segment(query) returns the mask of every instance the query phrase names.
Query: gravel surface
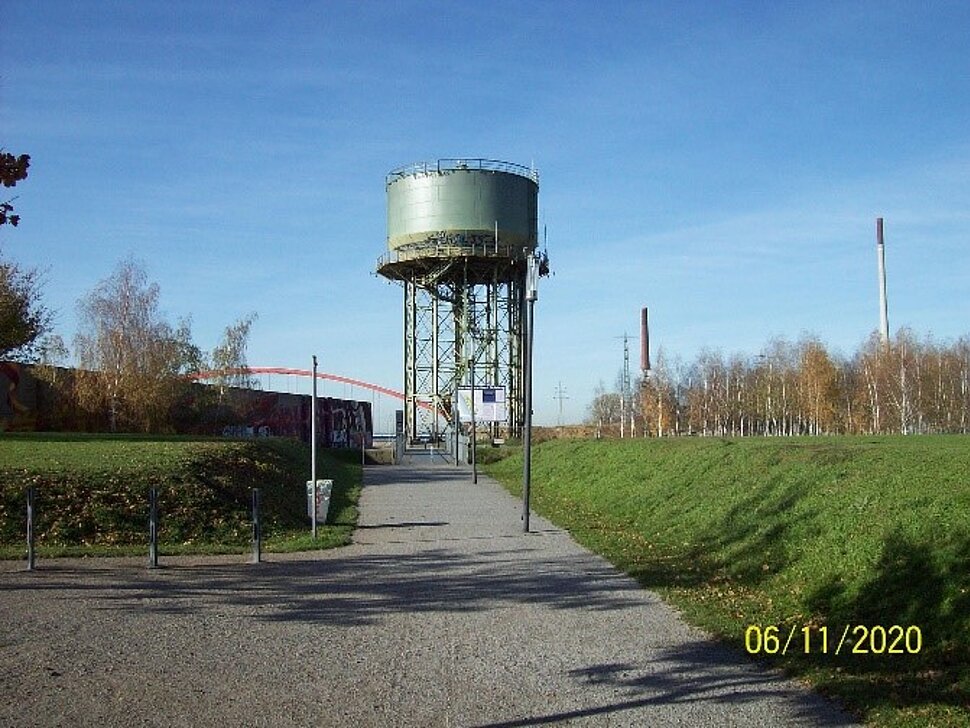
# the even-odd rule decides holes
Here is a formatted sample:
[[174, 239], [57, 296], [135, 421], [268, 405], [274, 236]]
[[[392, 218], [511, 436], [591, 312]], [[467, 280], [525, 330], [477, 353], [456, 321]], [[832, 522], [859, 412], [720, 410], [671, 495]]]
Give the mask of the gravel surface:
[[521, 534], [520, 505], [487, 477], [472, 486], [467, 471], [419, 459], [412, 465], [367, 468], [355, 545], [328, 552], [265, 556], [264, 564], [248, 564], [242, 556], [162, 559], [163, 568], [149, 571], [146, 559], [47, 560], [32, 574], [19, 563], [0, 563], [0, 725], [5, 726], [441, 726], [531, 726], [564, 723], [594, 726], [846, 726], [854, 723], [829, 702], [689, 629], [670, 608], [541, 518], [532, 517], [533, 534]]

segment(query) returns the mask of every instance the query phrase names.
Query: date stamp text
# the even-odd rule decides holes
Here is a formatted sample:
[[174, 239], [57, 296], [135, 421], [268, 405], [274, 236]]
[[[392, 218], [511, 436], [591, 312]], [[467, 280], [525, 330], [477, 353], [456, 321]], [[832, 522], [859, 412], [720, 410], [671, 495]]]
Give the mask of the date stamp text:
[[916, 655], [922, 650], [923, 636], [920, 627], [913, 625], [846, 625], [841, 629], [831, 629], [826, 626], [794, 625], [789, 628], [772, 625], [765, 626], [753, 624], [746, 628], [744, 638], [746, 651], [753, 655], [784, 655], [792, 653], [827, 655]]

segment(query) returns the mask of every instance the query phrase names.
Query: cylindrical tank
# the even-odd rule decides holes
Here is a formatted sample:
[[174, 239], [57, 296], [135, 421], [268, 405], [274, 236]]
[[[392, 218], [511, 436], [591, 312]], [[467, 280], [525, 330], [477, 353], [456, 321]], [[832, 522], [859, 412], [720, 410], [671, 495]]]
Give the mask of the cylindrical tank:
[[464, 246], [491, 245], [497, 237], [501, 247], [512, 249], [535, 248], [537, 241], [537, 211], [538, 177], [534, 170], [506, 162], [476, 159], [460, 160], [443, 159], [432, 163], [423, 163], [394, 170], [387, 177], [387, 211], [388, 249], [392, 251], [430, 245]]

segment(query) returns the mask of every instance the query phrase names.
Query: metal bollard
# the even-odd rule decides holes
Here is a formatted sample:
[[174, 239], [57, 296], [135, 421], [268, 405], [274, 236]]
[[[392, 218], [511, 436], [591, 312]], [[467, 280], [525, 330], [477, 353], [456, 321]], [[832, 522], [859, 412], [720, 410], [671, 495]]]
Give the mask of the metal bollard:
[[254, 488], [252, 491], [252, 546], [253, 550], [252, 555], [252, 563], [260, 563], [261, 559], [261, 523], [260, 516], [261, 494], [260, 489]]
[[150, 488], [149, 493], [149, 561], [148, 568], [153, 569], [158, 568], [158, 511], [157, 506], [158, 492], [156, 488]]
[[33, 529], [34, 514], [34, 510], [36, 491], [34, 487], [27, 488], [27, 571], [35, 571], [34, 527]]

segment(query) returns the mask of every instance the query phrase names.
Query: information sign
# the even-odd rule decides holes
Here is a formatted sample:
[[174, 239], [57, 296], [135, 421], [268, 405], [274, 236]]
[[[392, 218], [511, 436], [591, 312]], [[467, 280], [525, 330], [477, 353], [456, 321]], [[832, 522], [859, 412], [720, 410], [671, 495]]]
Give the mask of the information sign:
[[477, 388], [463, 387], [458, 389], [458, 404], [459, 422], [470, 422], [472, 415], [472, 393], [474, 390], [474, 410], [475, 420], [482, 423], [503, 422], [507, 421], [506, 391], [504, 386], [486, 386]]

